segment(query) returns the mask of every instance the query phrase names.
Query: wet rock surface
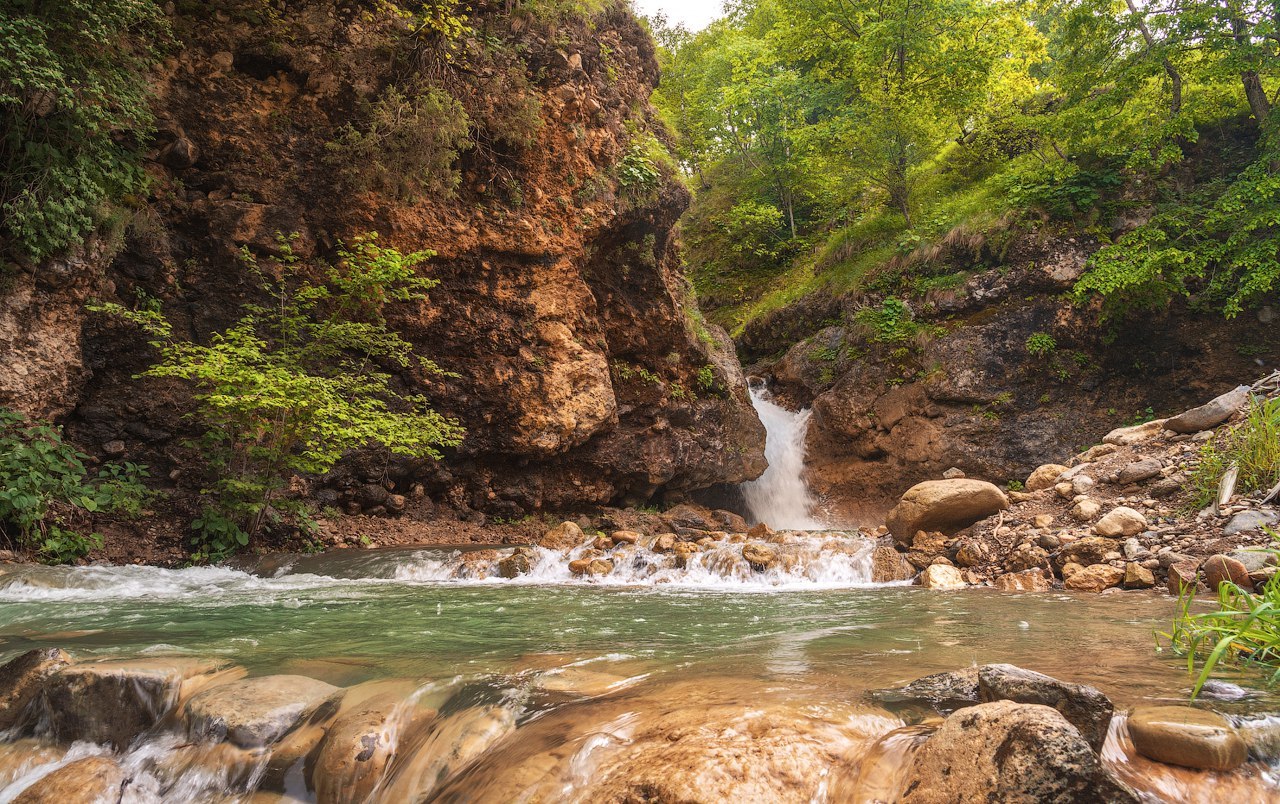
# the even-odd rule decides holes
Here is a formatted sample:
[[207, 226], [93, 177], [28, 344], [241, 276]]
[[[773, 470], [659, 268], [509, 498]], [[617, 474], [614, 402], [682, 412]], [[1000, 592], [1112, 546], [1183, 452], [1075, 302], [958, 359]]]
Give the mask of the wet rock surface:
[[70, 657], [60, 648], [29, 650], [0, 667], [0, 732], [7, 731], [17, 725], [29, 706], [38, 696], [47, 678], [70, 663]]
[[71, 802], [84, 802], [94, 804], [115, 804], [122, 800], [123, 789], [127, 778], [125, 771], [113, 758], [94, 756], [73, 761], [42, 777], [12, 800], [14, 804], [67, 804]]
[[1135, 708], [1129, 715], [1128, 728], [1135, 747], [1144, 756], [1165, 763], [1194, 768], [1214, 770], [1231, 770], [1241, 765], [1247, 757], [1247, 746], [1231, 725], [1221, 716], [1205, 710], [1179, 706], [1151, 706]]
[[1094, 687], [1063, 682], [1046, 675], [1005, 664], [982, 665], [978, 670], [978, 699], [985, 703], [1004, 700], [1020, 703], [1045, 705], [1054, 708], [1079, 731], [1094, 752], [1100, 752], [1114, 711], [1111, 701]]
[[244, 748], [256, 748], [272, 744], [294, 727], [303, 717], [339, 690], [334, 686], [303, 676], [278, 675], [248, 679], [215, 687], [193, 697], [186, 705], [183, 714], [192, 738], [204, 740], [225, 740]]

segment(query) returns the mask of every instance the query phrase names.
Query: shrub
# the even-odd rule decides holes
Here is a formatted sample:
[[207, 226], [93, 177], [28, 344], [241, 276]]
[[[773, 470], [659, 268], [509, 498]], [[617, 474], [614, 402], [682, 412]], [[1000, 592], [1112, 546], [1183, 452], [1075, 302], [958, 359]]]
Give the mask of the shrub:
[[456, 164], [459, 151], [469, 147], [470, 120], [459, 102], [442, 90], [432, 87], [406, 93], [390, 85], [366, 111], [360, 127], [349, 123], [341, 128], [336, 139], [328, 144], [326, 162], [338, 171], [342, 182], [354, 191], [381, 190], [406, 200], [422, 196], [451, 196], [461, 179]]
[[1025, 344], [1027, 352], [1031, 355], [1037, 357], [1043, 357], [1048, 355], [1055, 351], [1057, 347], [1056, 341], [1051, 335], [1041, 332], [1036, 332], [1028, 337]]
[[130, 463], [107, 465], [93, 475], [85, 465], [89, 458], [64, 441], [61, 428], [27, 421], [22, 415], [0, 408], [0, 530], [11, 547], [36, 552], [41, 559], [50, 563], [65, 563], [81, 557], [102, 543], [98, 534], [84, 535], [72, 528], [72, 519], [84, 519], [96, 511], [114, 511], [132, 515], [139, 513], [149, 494], [141, 482], [148, 474], [146, 467]]
[[903, 301], [895, 297], [889, 297], [884, 300], [879, 308], [867, 307], [858, 310], [854, 319], [871, 330], [871, 339], [877, 342], [894, 343], [906, 341], [913, 337], [921, 328], [913, 319], [911, 311]]
[[0, 211], [0, 253], [38, 261], [75, 244], [97, 224], [106, 203], [140, 190], [146, 180], [138, 159], [138, 143], [146, 141], [153, 121], [145, 72], [156, 59], [167, 32], [162, 14], [152, 0], [64, 0], [38, 3], [20, 0], [6, 3], [0, 18]]
[[1212, 503], [1217, 494], [1221, 478], [1232, 465], [1238, 466], [1237, 490], [1243, 493], [1270, 488], [1280, 480], [1280, 397], [1264, 401], [1252, 400], [1246, 420], [1225, 432], [1220, 432], [1200, 449], [1199, 463], [1188, 482], [1191, 492], [1190, 505], [1201, 508]]
[[95, 309], [120, 315], [145, 328], [162, 358], [144, 375], [180, 379], [193, 385], [198, 418], [208, 429], [201, 443], [207, 463], [219, 476], [202, 491], [211, 500], [195, 523], [197, 560], [217, 560], [247, 544], [262, 527], [282, 513], [302, 518], [306, 508], [282, 495], [294, 475], [325, 475], [344, 454], [364, 446], [381, 445], [397, 454], [420, 459], [440, 459], [439, 448], [460, 443], [462, 428], [430, 408], [425, 397], [398, 392], [383, 364], [403, 372], [441, 373], [432, 361], [413, 355], [411, 345], [389, 329], [383, 312], [387, 304], [423, 301], [435, 281], [416, 276], [413, 268], [433, 255], [429, 252], [404, 253], [378, 245], [375, 235], [366, 235], [339, 249], [337, 266], [318, 266], [324, 281], [310, 281], [282, 238], [278, 280], [270, 279], [246, 250], [244, 260], [271, 298], [270, 305], [247, 305], [240, 321], [203, 344], [174, 339], [168, 321], [156, 310], [126, 310], [118, 305], [99, 305]]

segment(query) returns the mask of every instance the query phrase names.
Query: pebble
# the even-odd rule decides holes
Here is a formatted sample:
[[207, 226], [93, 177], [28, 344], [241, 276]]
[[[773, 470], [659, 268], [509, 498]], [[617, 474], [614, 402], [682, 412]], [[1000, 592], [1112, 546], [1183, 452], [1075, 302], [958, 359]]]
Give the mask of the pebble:
[[1245, 762], [1247, 751], [1247, 745], [1225, 719], [1213, 712], [1181, 706], [1144, 706], [1133, 709], [1128, 720], [1128, 728], [1136, 750], [1142, 755], [1159, 762], [1209, 770], [1232, 770]]

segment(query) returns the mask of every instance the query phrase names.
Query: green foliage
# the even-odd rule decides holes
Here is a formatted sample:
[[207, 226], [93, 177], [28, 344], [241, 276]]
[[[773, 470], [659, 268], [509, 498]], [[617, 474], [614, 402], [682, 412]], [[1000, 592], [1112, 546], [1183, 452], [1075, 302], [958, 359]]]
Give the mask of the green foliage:
[[1029, 336], [1026, 341], [1025, 346], [1028, 353], [1035, 357], [1044, 357], [1052, 353], [1056, 350], [1057, 346], [1055, 339], [1047, 333], [1037, 332]]
[[[123, 316], [147, 329], [161, 358], [144, 376], [181, 379], [193, 386], [198, 418], [208, 429], [200, 445], [216, 479], [203, 490], [211, 501], [195, 524], [198, 557], [215, 560], [246, 544], [265, 525], [282, 514], [302, 513], [283, 493], [293, 475], [325, 475], [346, 452], [378, 444], [394, 453], [418, 459], [440, 459], [440, 448], [460, 443], [461, 427], [432, 410], [425, 397], [399, 391], [392, 373], [425, 376], [441, 373], [432, 361], [414, 355], [411, 345], [388, 327], [384, 310], [390, 303], [422, 303], [435, 281], [418, 276], [414, 268], [433, 255], [429, 252], [404, 253], [380, 245], [371, 233], [338, 250], [339, 262], [305, 271], [282, 238], [281, 257], [271, 271], [261, 269], [256, 258], [244, 251], [245, 264], [259, 277], [270, 303], [246, 305], [244, 316], [232, 328], [213, 334], [207, 344], [173, 339], [170, 325], [156, 311], [127, 311], [117, 305], [99, 305], [97, 309]], [[319, 272], [324, 281], [308, 279]]]
[[0, 532], [12, 547], [33, 551], [48, 563], [65, 563], [81, 557], [102, 544], [101, 537], [95, 534], [84, 535], [75, 530], [74, 520], [85, 520], [92, 512], [107, 511], [136, 516], [150, 495], [141, 482], [148, 474], [146, 468], [132, 463], [109, 464], [93, 475], [86, 465], [89, 458], [64, 441], [61, 428], [28, 422], [22, 415], [0, 408]]
[[1280, 481], [1280, 398], [1266, 400], [1253, 399], [1244, 421], [1225, 431], [1219, 431], [1214, 438], [1201, 447], [1198, 465], [1188, 481], [1191, 497], [1190, 504], [1198, 509], [1208, 505], [1216, 498], [1220, 479], [1232, 465], [1239, 467], [1236, 489], [1241, 493], [1268, 489]]
[[102, 219], [105, 206], [143, 188], [145, 177], [138, 160], [139, 146], [147, 139], [153, 122], [146, 75], [167, 35], [164, 20], [154, 0], [60, 0], [56, 2], [5, 0], [0, 3], [0, 211], [0, 256], [17, 256], [37, 262], [78, 242]]
[[902, 300], [895, 297], [887, 297], [879, 307], [864, 307], [855, 314], [855, 320], [871, 330], [871, 340], [883, 343], [899, 343], [909, 340], [921, 331], [921, 327], [914, 319], [910, 310]]
[[698, 386], [702, 391], [710, 393], [716, 390], [718, 385], [714, 365], [708, 364], [700, 368], [697, 377]]
[[[1160, 634], [1175, 652], [1186, 656], [1188, 671], [1195, 679], [1192, 695], [1194, 699], [1220, 663], [1241, 664], [1253, 667], [1268, 673], [1270, 684], [1280, 680], [1280, 581], [1273, 577], [1260, 592], [1250, 592], [1229, 581], [1219, 584], [1215, 611], [1194, 613], [1195, 587], [1190, 585], [1180, 596], [1179, 608], [1170, 633]], [[1197, 663], [1201, 670], [1196, 673]]]
[[444, 91], [431, 86], [406, 90], [393, 85], [386, 88], [374, 103], [366, 105], [359, 125], [348, 123], [339, 129], [336, 139], [327, 144], [326, 162], [338, 172], [341, 181], [352, 191], [376, 190], [391, 193], [404, 200], [434, 196], [452, 196], [461, 178], [456, 165], [459, 152], [469, 147], [470, 120], [460, 103]]

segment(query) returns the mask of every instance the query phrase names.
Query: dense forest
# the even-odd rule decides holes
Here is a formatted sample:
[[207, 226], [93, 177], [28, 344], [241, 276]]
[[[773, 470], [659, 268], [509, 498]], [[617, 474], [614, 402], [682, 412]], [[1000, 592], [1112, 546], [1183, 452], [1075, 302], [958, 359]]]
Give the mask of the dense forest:
[[1103, 299], [1108, 314], [1164, 305], [1176, 295], [1232, 316], [1271, 293], [1280, 279], [1280, 150], [1273, 108], [1280, 92], [1280, 11], [1262, 0], [987, 2], [979, 0], [747, 0], [730, 4], [727, 16], [697, 34], [655, 19], [664, 75], [656, 100], [679, 135], [678, 153], [698, 196], [684, 227], [687, 255], [701, 300], [713, 319], [739, 332], [745, 323], [816, 290], [899, 292], [960, 284], [965, 274], [938, 256], [954, 243], [980, 244], [994, 263], [1014, 230], [1036, 227], [1085, 231], [1104, 243], [1073, 290], [1078, 300]]

